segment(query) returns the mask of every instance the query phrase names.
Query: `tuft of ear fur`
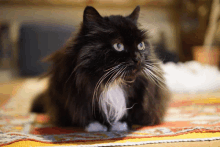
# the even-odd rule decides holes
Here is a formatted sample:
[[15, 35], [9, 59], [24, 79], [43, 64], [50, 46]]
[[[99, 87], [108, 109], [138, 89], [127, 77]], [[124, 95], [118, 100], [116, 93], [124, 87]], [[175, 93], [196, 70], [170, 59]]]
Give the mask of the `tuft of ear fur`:
[[132, 19], [136, 24], [139, 17], [140, 10], [140, 6], [138, 5], [128, 17], [128, 18]]
[[94, 22], [98, 22], [101, 18], [102, 20], [102, 17], [95, 8], [91, 6], [87, 6], [84, 11], [83, 19], [83, 23]]

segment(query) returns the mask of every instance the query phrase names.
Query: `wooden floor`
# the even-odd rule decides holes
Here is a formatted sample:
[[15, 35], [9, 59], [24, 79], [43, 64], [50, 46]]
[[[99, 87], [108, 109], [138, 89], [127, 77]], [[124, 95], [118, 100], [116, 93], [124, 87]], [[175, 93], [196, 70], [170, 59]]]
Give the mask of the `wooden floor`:
[[15, 80], [7, 82], [1, 82], [0, 85], [0, 106], [1, 106], [6, 102], [7, 102], [8, 99], [16, 93], [21, 86], [25, 80], [23, 79], [19, 79]]

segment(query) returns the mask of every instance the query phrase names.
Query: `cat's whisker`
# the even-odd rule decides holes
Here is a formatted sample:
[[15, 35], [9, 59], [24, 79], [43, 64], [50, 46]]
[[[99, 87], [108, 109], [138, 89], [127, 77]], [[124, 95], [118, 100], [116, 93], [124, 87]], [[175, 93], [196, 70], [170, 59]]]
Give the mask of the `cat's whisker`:
[[145, 77], [149, 79], [157, 85], [159, 84], [157, 83], [158, 81], [154, 79], [151, 75], [147, 74], [146, 75], [146, 71], [143, 71], [143, 73], [145, 76]]
[[[160, 70], [149, 68], [151, 67], [146, 66], [145, 69], [147, 69], [154, 75], [155, 75], [160, 78], [163, 79], [163, 71], [158, 71]], [[163, 81], [163, 80], [162, 79], [162, 81]]]
[[114, 72], [114, 69], [111, 70], [103, 75], [99, 80], [96, 85], [94, 90], [94, 94], [93, 97], [97, 95], [96, 94], [98, 90], [98, 89], [101, 84], [105, 79], [105, 78]]
[[105, 78], [113, 72], [114, 72], [114, 70], [116, 69], [112, 68], [113, 69], [103, 75], [97, 83], [96, 88], [99, 87], [99, 86]]
[[121, 72], [122, 68], [125, 66], [122, 64], [126, 62], [123, 62], [119, 65], [121, 65], [118, 69], [109, 79], [106, 84], [107, 86], [110, 82], [111, 84], [118, 76]]
[[116, 68], [118, 68], [122, 65], [120, 64], [118, 65], [113, 67], [107, 70], [109, 71], [103, 75], [97, 83], [97, 84], [101, 81], [103, 77], [107, 76], [113, 72], [116, 72], [114, 71], [118, 69]]
[[145, 73], [148, 71], [144, 71], [142, 72], [146, 77], [147, 78], [148, 78], [153, 82], [160, 88], [166, 90], [167, 90], [167, 89], [162, 81], [158, 81], [158, 79], [156, 79], [153, 75]]
[[[97, 95], [99, 87], [104, 80], [110, 75], [112, 76], [108, 79], [107, 83], [108, 83], [111, 78], [112, 77], [120, 70], [120, 66], [122, 66], [122, 63], [109, 69], [109, 71], [102, 76], [97, 83], [95, 87], [93, 97], [92, 106], [94, 107], [95, 102], [94, 104], [95, 96], [97, 99]], [[108, 84], [105, 84], [105, 85], [106, 89], [108, 87], [106, 87]]]
[[155, 67], [154, 68], [153, 72], [154, 70], [155, 74], [156, 72], [158, 76], [162, 77], [164, 74], [165, 73], [161, 70]]
[[162, 77], [159, 76], [152, 72], [151, 70], [147, 69], [145, 69], [145, 72], [147, 70], [147, 74], [148, 73], [154, 77], [161, 82], [163, 82], [163, 81]]
[[113, 69], [118, 68], [116, 67], [121, 66], [119, 65], [121, 64], [117, 65], [108, 69], [104, 70], [106, 72]]
[[149, 63], [145, 64], [145, 67], [156, 72], [161, 75], [165, 74], [164, 73], [164, 71], [156, 66], [155, 66], [151, 64], [147, 64]]
[[[122, 73], [121, 77], [123, 84], [126, 84], [127, 86], [127, 84], [124, 79], [127, 73], [127, 71], [126, 71]], [[126, 67], [127, 67], [127, 66], [126, 65]]]
[[137, 103], [135, 103], [130, 107], [125, 109], [127, 109], [128, 110], [133, 108]]
[[75, 67], [66, 81], [65, 84], [65, 86], [70, 79], [75, 71], [80, 67], [82, 63], [81, 63]]
[[163, 63], [162, 60], [161, 60], [157, 58], [153, 58], [155, 57], [151, 58], [147, 57], [149, 58], [145, 59], [145, 61], [148, 61], [152, 63], [152, 62], [157, 63]]
[[113, 70], [115, 69], [113, 69], [109, 71], [102, 76], [97, 83], [94, 89], [94, 91], [92, 103], [93, 108], [95, 103], [94, 102], [96, 96], [97, 98], [97, 95], [99, 87], [101, 84], [106, 78], [108, 76], [115, 71]]
[[[124, 70], [128, 67], [126, 65], [125, 67], [122, 71], [122, 75], [121, 73], [120, 77], [122, 80], [122, 82], [126, 83], [124, 81], [124, 77], [127, 75], [125, 73], [127, 72]], [[125, 71], [125, 72], [124, 72], [124, 71]]]
[[152, 61], [150, 62], [154, 61], [161, 62], [159, 59], [151, 57], [147, 57], [149, 58], [145, 59], [145, 61]]
[[149, 60], [145, 60], [145, 63], [148, 64], [157, 65], [161, 65], [161, 62], [151, 62], [153, 61], [150, 62]]
[[[112, 120], [114, 123], [114, 121], [118, 121], [118, 117], [120, 116], [122, 111], [123, 111], [125, 110], [120, 110], [115, 112], [115, 110], [111, 108], [114, 108], [113, 104], [109, 101], [108, 100], [110, 99], [99, 99], [99, 104], [102, 104], [98, 106], [101, 108], [99, 109], [104, 109], [103, 111], [105, 112], [107, 117], [107, 121], [111, 124]], [[110, 83], [111, 84], [118, 81], [115, 81], [116, 78], [121, 77], [123, 72], [126, 68], [128, 66], [124, 66], [122, 63], [121, 66], [116, 69], [115, 70], [112, 74], [110, 78], [108, 80], [105, 85], [105, 86], [104, 90], [105, 89], [102, 94], [103, 95], [108, 94], [106, 93], [110, 87]], [[109, 109], [105, 106], [108, 105], [109, 107]], [[119, 103], [115, 101], [115, 104]], [[120, 83], [115, 83], [118, 84]], [[104, 103], [104, 108], [103, 106]], [[121, 82], [120, 80], [119, 82]]]
[[[115, 74], [115, 76], [111, 79], [111, 82], [114, 81], [118, 77], [118, 75], [120, 75], [126, 68], [125, 66], [124, 68], [122, 67], [122, 68], [120, 68], [120, 70]], [[123, 68], [123, 69], [122, 69]]]
[[[112, 74], [110, 78], [108, 79], [107, 84], [113, 75], [114, 77], [115, 72], [116, 74], [117, 72], [120, 68], [121, 64], [119, 64], [116, 68], [112, 68], [111, 71], [112, 72], [108, 72], [111, 74]], [[109, 75], [110, 74], [107, 74], [105, 78]], [[100, 85], [101, 83], [104, 79], [99, 83]]]
[[105, 72], [110, 70], [114, 68], [116, 68], [122, 65], [124, 65], [122, 64], [127, 62], [121, 62], [120, 64], [115, 66], [108, 69], [104, 70]]
[[144, 75], [151, 79], [156, 85], [162, 89], [167, 89], [165, 86], [164, 80], [160, 77], [159, 77], [150, 70], [146, 68], [145, 67], [143, 74], [144, 72]]
[[150, 74], [149, 76], [150, 80], [154, 82], [158, 87], [162, 89], [167, 90], [167, 89], [164, 84], [165, 83], [163, 83], [159, 81], [158, 82], [158, 78], [157, 80], [153, 75]]
[[147, 67], [148, 68], [144, 68], [148, 70], [148, 73], [155, 77], [160, 81], [163, 82], [164, 81], [163, 74], [164, 73], [160, 73], [160, 72], [155, 70], [151, 70]]
[[152, 59], [148, 60], [152, 62], [153, 61], [155, 61], [159, 63], [163, 64], [163, 63], [165, 59], [166, 58], [162, 59]]
[[109, 85], [112, 81], [112, 78], [115, 77], [116, 74], [120, 71], [121, 67], [120, 67], [116, 70], [115, 71], [108, 80], [105, 85], [106, 90], [107, 89]]
[[73, 70], [67, 80], [66, 79], [65, 85], [66, 85], [68, 81], [69, 81], [72, 76], [74, 72], [74, 70]]
[[121, 78], [122, 79], [124, 79], [126, 71], [122, 73]]
[[151, 81], [155, 82], [155, 81], [151, 76], [146, 73], [146, 71], [142, 71], [142, 72], [147, 79], [148, 77]]

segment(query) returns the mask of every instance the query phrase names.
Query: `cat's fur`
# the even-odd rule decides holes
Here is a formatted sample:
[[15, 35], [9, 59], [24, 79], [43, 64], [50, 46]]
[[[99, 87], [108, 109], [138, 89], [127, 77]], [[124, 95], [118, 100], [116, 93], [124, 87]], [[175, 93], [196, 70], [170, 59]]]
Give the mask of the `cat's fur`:
[[[127, 125], [130, 128], [133, 124], [146, 125], [155, 125], [161, 123], [165, 113], [169, 97], [169, 93], [164, 82], [163, 74], [159, 64], [160, 64], [147, 40], [146, 32], [138, 28], [137, 20], [139, 16], [140, 7], [138, 5], [131, 14], [125, 17], [118, 15], [114, 15], [107, 17], [102, 17], [92, 6], [87, 6], [84, 11], [83, 22], [79, 31], [66, 47], [56, 52], [47, 59], [53, 63], [47, 75], [50, 77], [48, 89], [36, 98], [32, 107], [32, 112], [48, 112], [53, 122], [61, 126], [76, 126], [85, 127], [101, 124], [97, 127], [112, 130], [117, 129], [119, 125], [123, 124], [122, 130], [126, 130]], [[121, 43], [125, 46], [123, 51], [118, 51], [112, 46], [116, 43]], [[146, 50], [138, 50], [137, 45], [143, 41]]]

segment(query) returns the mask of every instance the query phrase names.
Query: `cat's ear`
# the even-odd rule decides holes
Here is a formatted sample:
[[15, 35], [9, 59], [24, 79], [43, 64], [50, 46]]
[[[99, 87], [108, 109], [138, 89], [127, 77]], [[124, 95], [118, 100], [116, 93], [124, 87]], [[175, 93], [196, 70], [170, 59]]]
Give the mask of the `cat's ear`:
[[98, 22], [101, 18], [102, 20], [102, 17], [95, 8], [91, 6], [87, 6], [84, 11], [83, 19], [83, 23], [92, 22]]
[[133, 11], [128, 17], [128, 18], [132, 19], [136, 24], [139, 17], [140, 10], [140, 6], [137, 6]]

